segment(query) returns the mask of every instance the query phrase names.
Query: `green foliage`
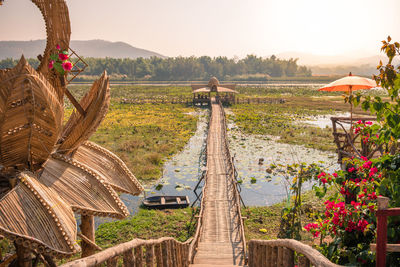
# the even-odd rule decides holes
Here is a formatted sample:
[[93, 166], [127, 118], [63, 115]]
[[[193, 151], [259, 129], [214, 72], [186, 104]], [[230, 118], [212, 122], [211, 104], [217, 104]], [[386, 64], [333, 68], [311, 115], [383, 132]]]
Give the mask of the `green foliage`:
[[127, 219], [101, 224], [96, 231], [96, 241], [101, 247], [106, 248], [125, 242], [130, 241], [135, 238], [146, 239], [155, 239], [167, 236], [175, 238], [180, 241], [185, 241], [192, 236], [195, 230], [195, 224], [192, 224], [191, 219], [194, 211], [190, 208], [184, 208], [186, 209], [166, 210], [153, 210], [141, 209], [133, 216]]
[[391, 43], [390, 35], [386, 40], [382, 41], [383, 45], [381, 49], [388, 56], [388, 63], [384, 66], [381, 60], [377, 68], [379, 71], [379, 75], [374, 76], [375, 79], [380, 86], [385, 89], [391, 100], [385, 100], [378, 96], [373, 97], [371, 96], [362, 97], [359, 95], [353, 99], [353, 103], [357, 105], [361, 103], [362, 108], [376, 114], [377, 118], [381, 125], [381, 128], [376, 132], [380, 135], [379, 142], [381, 144], [388, 144], [390, 152], [394, 153], [397, 148], [398, 139], [400, 138], [400, 98], [399, 94], [400, 86], [400, 66], [396, 67], [392, 64], [393, 58], [400, 55], [400, 44], [397, 42]]
[[303, 203], [302, 198], [302, 188], [304, 183], [307, 182], [312, 181], [320, 171], [320, 166], [314, 163], [309, 165], [302, 163], [298, 164], [296, 163], [289, 165], [270, 165], [271, 174], [272, 173], [277, 176], [283, 176], [287, 189], [286, 189], [288, 201], [281, 211], [281, 218], [280, 227], [278, 235], [278, 238], [285, 238], [301, 240], [301, 234], [302, 228], [301, 215]]

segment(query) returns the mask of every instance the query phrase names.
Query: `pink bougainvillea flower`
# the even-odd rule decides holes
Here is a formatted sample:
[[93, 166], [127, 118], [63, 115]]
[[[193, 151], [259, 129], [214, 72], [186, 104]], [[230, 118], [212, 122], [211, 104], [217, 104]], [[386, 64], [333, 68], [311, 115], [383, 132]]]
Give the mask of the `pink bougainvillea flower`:
[[62, 66], [65, 71], [70, 71], [72, 68], [72, 63], [70, 62], [66, 62], [62, 63]]
[[365, 122], [366, 125], [370, 125], [374, 124], [370, 121]]
[[331, 174], [336, 178], [338, 177], [338, 174], [336, 173]]
[[348, 172], [352, 173], [353, 171], [354, 173], [355, 169], [356, 168], [352, 167], [348, 169]]
[[61, 53], [59, 53], [59, 59], [62, 61], [64, 61], [68, 59], [70, 57], [68, 55]]
[[56, 49], [59, 50], [61, 49], [60, 45], [57, 44]]
[[54, 65], [54, 61], [52, 59], [49, 63], [48, 67], [50, 68], [48, 69], [53, 69]]

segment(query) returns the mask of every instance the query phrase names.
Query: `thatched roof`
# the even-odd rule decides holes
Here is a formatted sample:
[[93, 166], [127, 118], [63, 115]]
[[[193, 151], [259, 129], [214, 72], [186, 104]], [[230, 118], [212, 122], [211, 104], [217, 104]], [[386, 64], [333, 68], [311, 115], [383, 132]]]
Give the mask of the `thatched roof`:
[[193, 84], [191, 85], [192, 89], [192, 93], [207, 93], [211, 92], [228, 93], [238, 93], [238, 92], [234, 90], [236, 86], [236, 84], [220, 84], [217, 78], [216, 77], [212, 77], [207, 84]]

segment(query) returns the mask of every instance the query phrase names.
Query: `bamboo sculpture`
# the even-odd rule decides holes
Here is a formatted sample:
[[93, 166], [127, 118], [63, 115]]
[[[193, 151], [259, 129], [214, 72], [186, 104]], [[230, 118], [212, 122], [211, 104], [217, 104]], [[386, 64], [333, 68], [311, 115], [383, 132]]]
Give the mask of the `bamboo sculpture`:
[[93, 216], [104, 216], [118, 218], [125, 218], [129, 213], [125, 205], [119, 198], [117, 192], [138, 195], [143, 189], [135, 177], [121, 160], [111, 152], [87, 140], [96, 130], [107, 113], [110, 101], [109, 80], [106, 72], [101, 76], [79, 103], [72, 97], [71, 101], [77, 108], [63, 127], [64, 108], [64, 93], [68, 91], [65, 84], [66, 76], [58, 74], [48, 68], [50, 55], [58, 44], [64, 49], [69, 49], [70, 33], [70, 24], [67, 6], [64, 0], [31, 0], [41, 11], [46, 22], [47, 44], [43, 55], [38, 56], [41, 62], [37, 70], [33, 69], [22, 56], [17, 66], [12, 69], [0, 70], [0, 233], [15, 243], [17, 255], [17, 266], [32, 266], [32, 254], [51, 265], [52, 257], [70, 255], [80, 250], [77, 240], [77, 228], [74, 212], [81, 214], [82, 256], [88, 256], [100, 249], [95, 243]]

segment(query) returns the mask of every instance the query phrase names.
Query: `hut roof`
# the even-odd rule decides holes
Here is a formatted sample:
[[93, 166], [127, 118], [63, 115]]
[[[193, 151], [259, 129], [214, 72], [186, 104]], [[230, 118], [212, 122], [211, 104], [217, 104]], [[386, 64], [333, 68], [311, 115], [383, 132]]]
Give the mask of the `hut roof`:
[[[236, 91], [235, 90], [220, 86], [217, 86], [216, 89], [217, 92], [222, 93], [239, 93]], [[192, 91], [192, 93], [207, 93], [211, 92], [211, 88], [209, 87], [204, 87]]]
[[192, 89], [192, 93], [207, 93], [211, 92], [213, 88], [216, 88], [216, 91], [219, 92], [234, 93], [238, 93], [238, 92], [234, 90], [236, 86], [236, 84], [220, 84], [220, 83], [216, 77], [212, 77], [207, 84], [193, 84], [191, 85]]

